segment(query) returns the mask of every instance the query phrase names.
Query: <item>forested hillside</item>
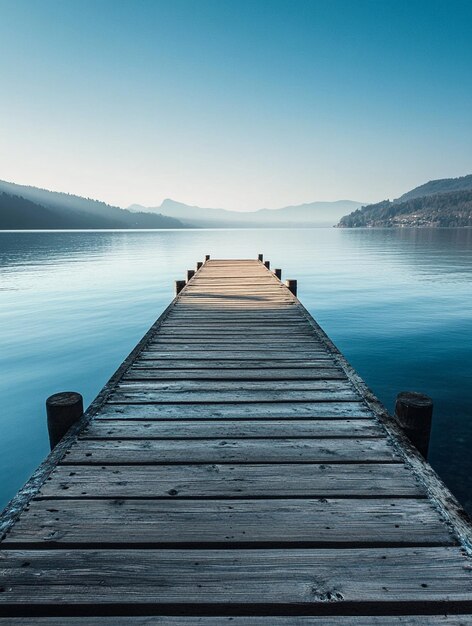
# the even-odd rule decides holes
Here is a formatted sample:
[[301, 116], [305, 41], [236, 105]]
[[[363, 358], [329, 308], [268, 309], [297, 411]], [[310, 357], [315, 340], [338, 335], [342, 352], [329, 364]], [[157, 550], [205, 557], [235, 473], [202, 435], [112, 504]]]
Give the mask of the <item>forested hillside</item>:
[[461, 227], [472, 226], [472, 190], [461, 190], [420, 197], [401, 202], [392, 202], [388, 200], [363, 207], [342, 218], [337, 227], [353, 228], [360, 227]]
[[161, 215], [142, 212], [134, 212], [109, 205], [105, 203], [68, 194], [49, 191], [0, 181], [0, 230], [57, 229], [128, 229], [179, 228], [183, 227], [182, 223], [177, 219]]

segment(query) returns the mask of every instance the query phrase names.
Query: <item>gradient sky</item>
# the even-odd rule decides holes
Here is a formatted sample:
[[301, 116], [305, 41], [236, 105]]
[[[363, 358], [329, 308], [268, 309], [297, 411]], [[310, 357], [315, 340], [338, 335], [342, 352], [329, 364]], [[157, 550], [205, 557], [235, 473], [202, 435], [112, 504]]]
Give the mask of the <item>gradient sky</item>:
[[351, 0], [0, 0], [0, 179], [74, 193], [125, 206], [133, 202], [157, 206], [166, 196], [192, 204], [245, 210], [321, 200], [351, 199], [368, 202], [396, 196], [429, 179], [472, 174], [472, 0]]

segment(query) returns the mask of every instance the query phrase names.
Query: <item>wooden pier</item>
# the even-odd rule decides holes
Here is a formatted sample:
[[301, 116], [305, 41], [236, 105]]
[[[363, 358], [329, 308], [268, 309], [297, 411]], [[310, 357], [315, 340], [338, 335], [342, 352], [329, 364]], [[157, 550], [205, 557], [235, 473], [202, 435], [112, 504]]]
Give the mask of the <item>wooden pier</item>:
[[208, 260], [203, 264], [115, 374], [80, 421], [68, 433], [7, 508], [2, 519], [0, 602], [0, 626], [38, 625], [159, 626], [387, 626], [401, 624], [458, 626], [472, 623], [472, 566], [469, 521], [460, 506], [293, 294], [261, 260]]

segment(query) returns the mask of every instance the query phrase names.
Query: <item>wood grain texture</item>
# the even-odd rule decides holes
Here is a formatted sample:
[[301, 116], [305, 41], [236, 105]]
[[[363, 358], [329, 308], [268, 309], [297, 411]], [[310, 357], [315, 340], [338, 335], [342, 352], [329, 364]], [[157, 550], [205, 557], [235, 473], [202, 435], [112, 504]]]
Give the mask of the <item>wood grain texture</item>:
[[337, 367], [299, 368], [269, 368], [265, 369], [255, 368], [245, 369], [233, 368], [205, 368], [171, 369], [155, 368], [147, 362], [146, 364], [137, 364], [129, 370], [123, 377], [122, 381], [145, 380], [161, 381], [166, 380], [180, 380], [193, 381], [197, 380], [218, 381], [260, 381], [264, 380], [288, 382], [293, 380], [297, 381], [306, 380], [346, 380], [346, 375]]
[[81, 499], [49, 500], [34, 501], [4, 541], [6, 547], [21, 544], [58, 545], [85, 545], [121, 544], [125, 545], [160, 544], [169, 545], [192, 544], [200, 548], [200, 544], [295, 545], [331, 545], [335, 547], [386, 545], [452, 545], [455, 539], [441, 522], [428, 500], [402, 499], [294, 499], [266, 499], [261, 500], [142, 500], [90, 500], [85, 507]]
[[134, 388], [124, 386], [115, 390], [109, 402], [132, 404], [147, 404], [158, 405], [162, 403], [176, 404], [181, 403], [207, 403], [211, 402], [240, 403], [266, 402], [271, 403], [279, 401], [284, 402], [345, 402], [360, 401], [361, 397], [351, 387], [343, 388], [342, 384], [336, 385], [336, 381], [331, 386], [325, 382], [325, 388], [299, 391], [284, 387], [279, 389], [262, 389], [258, 388], [244, 389], [244, 384], [233, 386], [233, 391], [219, 390], [194, 389], [183, 391], [175, 391], [164, 386], [155, 390], [151, 388], [144, 389], [140, 391]]
[[273, 441], [279, 438], [293, 437], [314, 438], [322, 440], [327, 437], [339, 437], [343, 438], [362, 437], [380, 437], [385, 435], [383, 428], [374, 419], [316, 420], [312, 419], [302, 420], [240, 420], [236, 421], [194, 420], [142, 421], [121, 419], [109, 421], [101, 420], [93, 420], [82, 433], [79, 439], [173, 439], [246, 438], [271, 437]]
[[337, 418], [341, 419], [358, 418], [372, 418], [372, 413], [363, 402], [352, 402], [348, 401], [340, 402], [299, 402], [281, 401], [276, 403], [272, 402], [222, 403], [209, 402], [198, 404], [161, 404], [121, 403], [112, 400], [105, 405], [95, 419], [121, 419], [125, 417], [130, 420], [137, 419], [238, 419], [264, 419]]
[[472, 614], [466, 615], [393, 615], [377, 616], [356, 615], [344, 616], [273, 616], [227, 616], [221, 615], [214, 617], [191, 615], [184, 616], [158, 615], [143, 616], [109, 617], [105, 616], [83, 617], [64, 616], [60, 617], [40, 617], [30, 618], [26, 617], [0, 618], [0, 626], [68, 626], [198, 626], [472, 626]]
[[367, 464], [283, 464], [215, 464], [138, 466], [128, 465], [94, 466], [70, 465], [58, 466], [39, 493], [40, 497], [99, 497], [123, 498], [130, 497], [161, 498], [190, 497], [194, 498], [217, 497], [221, 498], [262, 497], [373, 497], [424, 496], [424, 489], [413, 478], [407, 466], [389, 463]]
[[150, 348], [144, 351], [141, 356], [142, 359], [175, 359], [179, 358], [186, 359], [190, 359], [194, 358], [211, 360], [212, 359], [222, 360], [226, 359], [235, 360], [267, 359], [268, 360], [281, 359], [295, 361], [302, 361], [306, 358], [313, 359], [326, 354], [321, 348], [308, 349], [294, 349], [293, 346], [287, 345], [285, 350], [274, 347], [267, 346], [263, 348], [255, 348], [248, 345], [247, 349], [238, 344], [232, 344], [213, 348], [201, 349], [191, 349], [187, 346], [167, 346], [154, 349]]
[[135, 361], [133, 368], [147, 369], [149, 368], [163, 370], [190, 369], [205, 372], [212, 369], [227, 370], [250, 371], [251, 376], [256, 371], [263, 369], [272, 369], [286, 368], [299, 370], [306, 368], [313, 368], [326, 367], [335, 368], [336, 366], [332, 359], [328, 355], [324, 354], [310, 359], [304, 359], [303, 361], [291, 360], [287, 358], [277, 359], [264, 359], [258, 358], [241, 360], [233, 359], [212, 359], [210, 360], [202, 358], [193, 359], [183, 358], [171, 359], [147, 358], [141, 357]]
[[[31, 601], [32, 592], [36, 604], [75, 605], [108, 603], [174, 605], [193, 607], [200, 604], [217, 607], [222, 604], [229, 606], [287, 606], [308, 605], [315, 611], [328, 605], [331, 611], [346, 604], [356, 608], [362, 605], [375, 606], [377, 612], [382, 612], [381, 605], [420, 605], [423, 610], [429, 605], [445, 611], [455, 602], [465, 610], [472, 611], [472, 567], [457, 547], [426, 548], [344, 549], [342, 560], [334, 550], [321, 549], [249, 550], [134, 550], [13, 550], [0, 552], [0, 562], [4, 575], [5, 591], [0, 594], [0, 606], [19, 605]], [[68, 573], [65, 579], [57, 580], [60, 571]]]
[[201, 393], [202, 387], [207, 392], [217, 393], [238, 391], [255, 391], [272, 392], [282, 386], [285, 392], [294, 391], [328, 391], [334, 394], [338, 392], [349, 391], [359, 396], [349, 381], [345, 380], [318, 379], [310, 381], [290, 379], [282, 385], [273, 384], [273, 380], [269, 382], [263, 381], [208, 381], [203, 384], [192, 381], [181, 381], [175, 382], [154, 380], [150, 382], [145, 381], [137, 382], [123, 381], [117, 385], [117, 390], [124, 393], [136, 392], [141, 393], [158, 392], [183, 393], [190, 392]]
[[73, 445], [64, 458], [63, 463], [72, 464], [147, 464], [218, 463], [343, 463], [401, 462], [400, 458], [386, 438], [372, 439], [303, 439], [299, 438], [283, 439], [228, 439], [166, 440], [82, 440]]

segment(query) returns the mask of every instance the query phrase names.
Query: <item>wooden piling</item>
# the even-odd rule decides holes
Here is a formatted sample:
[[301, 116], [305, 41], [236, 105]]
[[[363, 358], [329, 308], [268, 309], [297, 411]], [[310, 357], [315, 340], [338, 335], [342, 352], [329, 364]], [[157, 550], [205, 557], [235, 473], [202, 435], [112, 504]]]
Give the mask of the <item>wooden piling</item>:
[[281, 280], [282, 274], [282, 270], [280, 268], [276, 268], [275, 270], [274, 268], [274, 273], [276, 277], [280, 280]]
[[258, 254], [258, 261], [263, 262], [263, 254]]
[[194, 276], [195, 272], [195, 270], [193, 270], [189, 269], [188, 271], [187, 269], [187, 282]]
[[270, 261], [265, 261], [264, 264], [267, 269], [270, 269]]
[[186, 281], [184, 280], [176, 280], [175, 283], [175, 295], [177, 296], [184, 287], [186, 283]]
[[205, 255], [205, 262], [209, 260], [210, 260], [210, 255]]
[[394, 418], [402, 429], [424, 458], [427, 458], [428, 452], [432, 420], [433, 404], [432, 400], [429, 396], [415, 392], [402, 392], [397, 395]]
[[285, 282], [286, 287], [288, 288], [291, 293], [295, 296], [297, 296], [297, 280], [295, 279], [287, 279]]
[[51, 450], [57, 445], [73, 424], [77, 422], [83, 416], [83, 400], [82, 395], [76, 392], [61, 392], [50, 396], [46, 399], [47, 424]]
[[196, 264], [196, 271], [197, 271], [202, 267], [203, 263], [203, 262], [198, 261]]

